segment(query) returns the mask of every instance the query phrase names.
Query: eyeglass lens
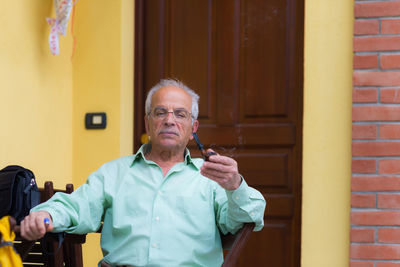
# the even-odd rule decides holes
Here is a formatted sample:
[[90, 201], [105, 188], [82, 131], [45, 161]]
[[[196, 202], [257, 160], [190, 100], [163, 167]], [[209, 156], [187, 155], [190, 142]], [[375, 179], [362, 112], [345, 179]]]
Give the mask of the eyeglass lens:
[[153, 117], [156, 119], [165, 119], [168, 115], [169, 113], [173, 113], [174, 118], [177, 120], [186, 120], [190, 117], [190, 113], [184, 109], [175, 109], [172, 111], [170, 111], [164, 108], [158, 107], [159, 108], [155, 108], [153, 112]]

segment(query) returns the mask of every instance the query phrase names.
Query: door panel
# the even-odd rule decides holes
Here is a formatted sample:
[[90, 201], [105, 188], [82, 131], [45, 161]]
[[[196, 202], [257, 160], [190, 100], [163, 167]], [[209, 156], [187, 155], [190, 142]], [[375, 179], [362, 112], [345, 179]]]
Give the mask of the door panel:
[[[267, 200], [264, 230], [252, 235], [238, 266], [300, 266], [301, 180], [302, 83], [303, 33], [303, 0], [160, 0], [136, 0], [135, 123], [135, 150], [140, 146], [140, 135], [145, 132], [143, 121], [145, 96], [149, 89], [162, 78], [169, 77], [180, 79], [200, 95], [199, 128], [198, 135], [206, 147], [212, 147], [220, 153], [235, 158], [239, 166], [239, 170], [249, 184], [259, 190]], [[188, 144], [193, 156], [200, 156], [194, 143]]]
[[166, 22], [165, 27], [167, 43], [166, 47], [168, 59], [164, 64], [166, 65], [166, 77], [175, 77], [186, 81], [190, 81], [192, 88], [201, 88], [204, 90], [196, 90], [200, 97], [202, 103], [199, 107], [199, 117], [205, 122], [216, 123], [215, 112], [216, 95], [215, 86], [215, 71], [212, 67], [215, 62], [215, 53], [211, 50], [212, 46], [215, 42], [215, 33], [212, 29], [214, 26], [212, 16], [216, 14], [212, 12], [215, 7], [214, 1], [199, 1], [175, 0], [173, 1], [167, 1], [169, 10], [165, 10], [169, 19]]
[[[244, 266], [251, 267], [249, 266], [259, 267], [263, 266], [268, 267], [291, 266], [300, 266], [300, 262], [292, 263], [293, 259], [290, 255], [291, 248], [288, 238], [291, 234], [291, 220], [275, 220], [270, 223], [266, 223], [264, 228], [262, 231], [263, 235], [257, 234], [253, 234], [250, 239], [244, 250], [245, 257], [240, 257], [237, 266]], [[279, 253], [276, 251], [282, 251]], [[268, 239], [265, 238], [266, 235]]]
[[269, 1], [261, 0], [241, 0], [240, 16], [241, 20], [240, 25], [240, 73], [239, 71], [241, 94], [241, 104], [242, 118], [264, 118], [278, 116], [287, 116], [288, 94], [287, 87], [283, 78], [285, 74], [285, 67], [287, 63], [285, 49], [286, 33], [286, 1], [276, 0]]

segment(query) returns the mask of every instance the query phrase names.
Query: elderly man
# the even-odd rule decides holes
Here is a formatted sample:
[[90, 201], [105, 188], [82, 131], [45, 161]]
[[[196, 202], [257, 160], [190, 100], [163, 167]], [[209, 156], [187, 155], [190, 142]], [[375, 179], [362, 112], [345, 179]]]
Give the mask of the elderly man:
[[[118, 159], [105, 164], [89, 176], [87, 182], [70, 195], [58, 193], [48, 201], [34, 208], [21, 224], [21, 235], [28, 239], [37, 239], [43, 236], [46, 231], [81, 233], [96, 232], [103, 220], [101, 244], [104, 256], [103, 261], [113, 266], [125, 265], [132, 266], [219, 266], [224, 262], [219, 231], [235, 233], [246, 222], [256, 222], [255, 230], [262, 230], [265, 200], [258, 191], [248, 186], [239, 173], [236, 161], [228, 157], [217, 155], [210, 156], [209, 161], [191, 157], [186, 146], [199, 125], [197, 120], [199, 96], [181, 82], [173, 80], [162, 80], [149, 91], [146, 101], [145, 124], [150, 143], [142, 146], [136, 154]], [[50, 223], [47, 228], [44, 223], [45, 218], [50, 218]]]

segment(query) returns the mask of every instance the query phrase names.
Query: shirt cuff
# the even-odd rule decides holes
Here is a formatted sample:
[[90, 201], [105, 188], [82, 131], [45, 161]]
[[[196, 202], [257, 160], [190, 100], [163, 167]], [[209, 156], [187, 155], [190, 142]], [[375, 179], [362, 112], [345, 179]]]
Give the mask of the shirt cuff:
[[226, 192], [228, 199], [229, 202], [232, 202], [239, 206], [240, 206], [249, 201], [250, 196], [249, 191], [249, 187], [241, 174], [240, 176], [242, 180], [240, 185], [237, 189], [233, 190], [226, 190]]
[[49, 206], [46, 206], [44, 202], [43, 204], [45, 205], [40, 205], [40, 204], [32, 209], [31, 210], [30, 212], [41, 211], [45, 211], [49, 213], [51, 217], [53, 226], [53, 228], [52, 232], [61, 232], [66, 230], [65, 225], [69, 225], [69, 223], [63, 221], [63, 216], [58, 211], [55, 203], [52, 203], [53, 206], [55, 206], [54, 208]]

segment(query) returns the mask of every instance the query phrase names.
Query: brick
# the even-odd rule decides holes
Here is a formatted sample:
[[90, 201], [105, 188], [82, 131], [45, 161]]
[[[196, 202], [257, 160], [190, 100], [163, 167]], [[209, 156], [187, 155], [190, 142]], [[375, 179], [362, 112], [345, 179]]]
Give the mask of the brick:
[[356, 177], [352, 177], [351, 182], [351, 187], [352, 191], [400, 191], [400, 177], [387, 177], [385, 176], [381, 177], [377, 176], [367, 177], [360, 176]]
[[378, 208], [383, 209], [399, 209], [400, 207], [400, 195], [396, 193], [394, 194], [378, 194]]
[[352, 172], [355, 173], [376, 173], [376, 160], [374, 159], [353, 159], [352, 162]]
[[400, 119], [400, 106], [353, 106], [353, 113], [352, 115], [353, 121], [399, 121]]
[[365, 17], [374, 17], [395, 16], [399, 16], [400, 14], [400, 1], [395, 1], [385, 2], [381, 1], [379, 2], [371, 2], [359, 3], [355, 3], [354, 8], [354, 13], [356, 18]]
[[384, 69], [399, 69], [400, 67], [400, 55], [398, 54], [385, 54], [381, 55], [381, 62], [380, 60], [381, 68]]
[[[380, 228], [382, 229], [378, 229], [378, 242], [385, 243], [400, 243], [400, 229], [398, 228]], [[400, 267], [400, 265], [398, 266]]]
[[400, 259], [400, 245], [388, 245], [356, 244], [351, 244], [350, 255], [351, 258], [356, 259], [371, 259], [392, 260], [396, 260]]
[[377, 263], [376, 267], [400, 267], [400, 263], [398, 262], [377, 262]]
[[351, 215], [351, 224], [357, 225], [372, 226], [396, 226], [399, 224], [400, 218], [400, 211], [393, 211], [384, 210], [380, 211], [352, 211], [350, 217]]
[[378, 68], [378, 55], [374, 54], [369, 54], [367, 55], [354, 55], [353, 60], [353, 65], [354, 69], [374, 69]]
[[375, 230], [370, 228], [352, 228], [350, 232], [350, 241], [353, 242], [371, 243], [375, 242], [374, 241]]
[[381, 89], [380, 100], [381, 103], [400, 103], [400, 89], [389, 88], [387, 89]]
[[354, 34], [357, 35], [370, 35], [379, 34], [379, 21], [377, 20], [356, 20], [354, 23]]
[[353, 92], [353, 102], [356, 103], [376, 103], [378, 100], [378, 96], [377, 89], [354, 89]]
[[351, 196], [351, 207], [356, 208], [375, 208], [376, 206], [376, 195], [374, 194], [357, 194], [353, 193]]
[[384, 19], [382, 20], [381, 21], [381, 33], [384, 34], [400, 34], [400, 20], [398, 19]]
[[374, 262], [368, 261], [357, 261], [351, 260], [350, 263], [350, 267], [374, 267]]
[[357, 261], [351, 260], [350, 263], [350, 267], [374, 267], [374, 262], [368, 261]]
[[353, 49], [355, 52], [370, 51], [395, 51], [400, 50], [400, 37], [398, 36], [372, 36], [368, 37], [364, 36], [355, 36], [353, 42], [354, 46]]
[[382, 139], [400, 139], [400, 125], [398, 124], [383, 124], [379, 126], [379, 137]]
[[400, 159], [381, 159], [383, 160], [379, 160], [379, 174], [400, 174]]
[[400, 156], [400, 142], [353, 142], [352, 146], [352, 150], [353, 156]]
[[383, 72], [377, 71], [354, 71], [353, 76], [353, 82], [354, 86], [399, 86], [400, 84], [400, 71], [387, 71]]
[[377, 126], [373, 124], [365, 125], [354, 125], [353, 123], [352, 130], [352, 138], [355, 139], [376, 139], [377, 137]]

